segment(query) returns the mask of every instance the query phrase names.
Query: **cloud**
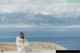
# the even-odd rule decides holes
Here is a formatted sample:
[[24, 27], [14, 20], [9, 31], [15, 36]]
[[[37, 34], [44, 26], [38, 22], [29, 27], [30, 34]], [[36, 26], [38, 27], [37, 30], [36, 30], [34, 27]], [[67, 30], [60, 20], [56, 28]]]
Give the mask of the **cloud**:
[[[21, 11], [21, 12], [25, 12], [26, 13], [26, 12], [33, 12], [34, 14], [38, 14], [39, 12], [40, 14], [44, 14], [44, 15], [52, 15], [52, 16], [55, 16], [59, 18], [66, 16], [66, 17], [74, 17], [74, 15], [75, 15], [75, 17], [78, 17], [80, 15], [79, 11], [80, 12], [80, 4], [79, 3], [70, 3], [70, 2], [67, 2], [67, 0], [0, 0], [0, 13], [12, 13], [12, 12], [20, 12]], [[76, 15], [75, 14], [76, 14]], [[73, 15], [73, 16], [72, 15]]]
[[35, 28], [37, 26], [35, 25], [31, 25], [19, 24], [1, 24], [0, 27], [0, 29], [4, 29], [15, 28]]
[[53, 30], [58, 29], [58, 30], [65, 29], [74, 29], [78, 28], [79, 30], [80, 26], [80, 25], [66, 25], [68, 26], [62, 25], [64, 26], [59, 25], [55, 25], [45, 24], [39, 25], [35, 25], [29, 24], [31, 25], [25, 24], [1, 24], [0, 27], [0, 29], [18, 29], [25, 28], [29, 28], [33, 29], [31, 28], [36, 29], [34, 28], [39, 29], [44, 29], [51, 30], [55, 29]]
[[[16, 1], [11, 4], [5, 5], [10, 8], [6, 8], [9, 10], [11, 9], [12, 11], [25, 11], [23, 12], [29, 11], [37, 13], [38, 12], [42, 12], [46, 11], [47, 13], [47, 11], [52, 9], [53, 8], [54, 8], [55, 5], [56, 7], [56, 3], [54, 3], [58, 1], [52, 0], [48, 1], [50, 0], [34, 0], [36, 1], [30, 0], [25, 1], [27, 0], [23, 0], [23, 3], [22, 0], [18, 1]], [[14, 9], [12, 9], [12, 8], [13, 8]], [[4, 8], [4, 10], [5, 10], [5, 9]], [[52, 6], [53, 6], [53, 7], [52, 7]]]

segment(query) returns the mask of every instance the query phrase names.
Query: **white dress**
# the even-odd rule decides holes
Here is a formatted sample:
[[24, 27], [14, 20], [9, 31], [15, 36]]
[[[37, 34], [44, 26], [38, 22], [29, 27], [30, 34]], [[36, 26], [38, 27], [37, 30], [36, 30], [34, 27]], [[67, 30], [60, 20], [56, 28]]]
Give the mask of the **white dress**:
[[[17, 41], [16, 42], [17, 48], [19, 53], [25, 52], [24, 53], [33, 51], [32, 50], [32, 49], [29, 44], [29, 43], [25, 38], [25, 43], [24, 41], [25, 46], [23, 48], [23, 44], [21, 42]], [[19, 37], [20, 36], [16, 37], [19, 38]]]

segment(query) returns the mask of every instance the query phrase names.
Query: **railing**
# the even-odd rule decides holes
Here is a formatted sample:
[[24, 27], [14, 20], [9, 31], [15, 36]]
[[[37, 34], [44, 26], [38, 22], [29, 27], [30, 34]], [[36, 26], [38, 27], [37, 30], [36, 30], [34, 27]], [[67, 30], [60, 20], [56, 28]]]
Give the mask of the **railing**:
[[[26, 52], [29, 53], [56, 53], [56, 50], [35, 50], [34, 52], [34, 50], [31, 52]], [[16, 51], [7, 51], [4, 53], [19, 53]], [[21, 53], [22, 53], [22, 52], [21, 51]]]

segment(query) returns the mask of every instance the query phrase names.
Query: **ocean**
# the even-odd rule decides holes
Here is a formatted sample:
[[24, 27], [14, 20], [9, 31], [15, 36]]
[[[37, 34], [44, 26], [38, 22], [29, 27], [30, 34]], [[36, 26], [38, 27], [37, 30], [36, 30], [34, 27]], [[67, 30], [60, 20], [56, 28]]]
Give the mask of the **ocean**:
[[26, 30], [28, 29], [22, 30], [10, 30], [6, 29], [8, 30], [0, 30], [0, 42], [15, 42], [16, 40], [17, 35], [18, 37], [18, 33], [22, 31], [23, 33], [24, 31], [25, 38], [30, 42], [46, 42], [55, 43], [65, 47], [66, 48], [68, 48], [70, 50], [79, 50], [80, 48], [80, 29], [75, 29], [61, 30], [62, 29], [58, 30]]

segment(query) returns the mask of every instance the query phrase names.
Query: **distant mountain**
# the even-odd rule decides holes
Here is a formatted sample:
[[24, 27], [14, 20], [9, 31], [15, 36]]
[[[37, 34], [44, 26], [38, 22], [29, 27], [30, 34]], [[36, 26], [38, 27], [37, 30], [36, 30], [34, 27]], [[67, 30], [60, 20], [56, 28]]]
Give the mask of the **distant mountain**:
[[46, 15], [39, 14], [25, 13], [2, 13], [4, 14], [0, 14], [0, 24], [31, 24], [40, 25], [44, 24], [57, 25], [80, 25], [80, 17], [75, 17], [77, 18], [73, 17], [65, 18], [65, 16], [62, 18], [58, 18], [53, 15], [54, 16]]

